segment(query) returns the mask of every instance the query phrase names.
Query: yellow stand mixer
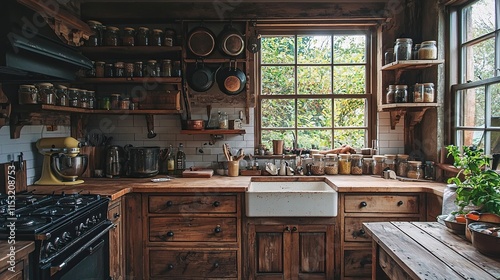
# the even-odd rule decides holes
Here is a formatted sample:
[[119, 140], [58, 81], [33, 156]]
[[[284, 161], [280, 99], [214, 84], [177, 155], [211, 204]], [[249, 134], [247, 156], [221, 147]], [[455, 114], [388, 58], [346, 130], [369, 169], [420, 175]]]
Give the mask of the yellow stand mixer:
[[83, 183], [83, 180], [78, 180], [76, 179], [84, 173], [88, 162], [88, 157], [85, 155], [79, 155], [80, 149], [80, 142], [72, 137], [55, 137], [53, 138], [42, 138], [37, 141], [36, 146], [39, 152], [44, 155], [44, 159], [42, 167], [42, 173], [40, 179], [34, 183], [37, 185], [75, 185]]

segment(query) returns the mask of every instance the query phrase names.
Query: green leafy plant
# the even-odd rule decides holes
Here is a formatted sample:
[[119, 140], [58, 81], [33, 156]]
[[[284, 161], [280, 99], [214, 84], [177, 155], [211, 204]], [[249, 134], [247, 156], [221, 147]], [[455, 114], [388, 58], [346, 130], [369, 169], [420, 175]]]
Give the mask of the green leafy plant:
[[453, 145], [447, 146], [448, 154], [453, 156], [454, 160], [454, 166], [460, 169], [460, 172], [454, 177], [448, 179], [448, 183], [454, 183], [457, 187], [456, 193], [457, 193], [456, 203], [459, 207], [459, 213], [465, 213], [464, 208], [471, 205], [480, 208], [482, 213], [492, 213], [500, 215], [500, 175], [489, 168], [490, 159], [484, 155], [483, 150], [473, 146], [464, 146], [462, 153], [458, 147]]

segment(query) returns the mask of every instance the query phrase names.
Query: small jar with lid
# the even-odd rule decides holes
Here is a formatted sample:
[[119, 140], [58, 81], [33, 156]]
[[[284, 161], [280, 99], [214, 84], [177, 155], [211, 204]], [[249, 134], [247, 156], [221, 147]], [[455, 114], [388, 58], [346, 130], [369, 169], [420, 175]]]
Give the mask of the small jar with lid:
[[114, 77], [114, 64], [112, 63], [106, 63], [104, 66], [104, 77], [111, 78], [109, 77]]
[[371, 174], [375, 175], [382, 176], [384, 168], [384, 156], [382, 155], [373, 155], [373, 165], [372, 169], [373, 173]]
[[52, 83], [40, 83], [35, 85], [38, 89], [38, 91], [39, 103], [43, 104], [52, 105], [56, 105], [56, 98], [55, 91], [54, 87]]
[[20, 85], [18, 91], [19, 99], [19, 103], [20, 105], [27, 104], [38, 104], [39, 97], [38, 96], [38, 89], [33, 85]]
[[87, 23], [93, 33], [85, 43], [86, 46], [92, 47], [101, 46], [102, 44], [102, 33], [103, 27], [102, 23], [97, 21], [91, 20], [90, 19]]
[[325, 173], [325, 167], [324, 156], [321, 154], [314, 154], [313, 156], [313, 160], [311, 168], [311, 173], [314, 175], [324, 175]]
[[123, 110], [128, 110], [130, 107], [130, 99], [128, 98], [123, 98], [120, 102], [120, 109]]
[[55, 88], [57, 103], [57, 105], [62, 106], [69, 106], [69, 102], [68, 89], [66, 86], [62, 85], [57, 85], [53, 88]]
[[424, 92], [423, 96], [424, 102], [429, 103], [435, 102], [435, 97], [434, 84], [432, 83], [424, 83], [423, 86], [423, 92]]
[[416, 179], [422, 179], [424, 175], [424, 174], [421, 168], [421, 162], [419, 161], [408, 161], [407, 177], [409, 178]]
[[339, 157], [338, 166], [339, 164], [339, 174], [346, 175], [351, 174], [351, 155], [349, 154], [340, 154]]
[[396, 171], [396, 157], [398, 156], [391, 154], [387, 154], [385, 155], [384, 156], [384, 161], [383, 170], [387, 168], [388, 168], [393, 171]]
[[165, 34], [164, 36], [163, 45], [166, 46], [174, 46], [175, 44], [175, 38], [176, 34], [175, 30], [174, 30], [170, 28], [166, 28], [164, 34]]
[[338, 158], [337, 154], [327, 154], [325, 160], [325, 174], [330, 175], [337, 175], [338, 173]]
[[79, 103], [79, 107], [84, 108], [89, 108], [89, 101], [88, 97], [87, 90], [81, 89], [78, 91], [80, 92], [79, 95], [80, 102]]
[[412, 39], [408, 38], [398, 38], [395, 43], [394, 50], [394, 59], [395, 61], [404, 60], [411, 60], [412, 50]]
[[389, 85], [387, 89], [386, 96], [386, 102], [387, 104], [394, 103], [395, 101], [395, 89], [396, 89], [395, 85]]
[[180, 77], [182, 76], [181, 72], [182, 73], [180, 61], [175, 61], [173, 62], [172, 71], [172, 77]]
[[219, 129], [228, 129], [228, 116], [226, 112], [223, 112], [219, 114], [218, 119]]
[[363, 158], [363, 162], [362, 173], [364, 175], [372, 175], [373, 173], [373, 158]]
[[107, 46], [118, 46], [119, 44], [119, 33], [120, 31], [118, 27], [111, 26], [107, 26], [104, 35], [104, 45]]
[[97, 102], [96, 99], [95, 95], [95, 91], [89, 90], [87, 90], [88, 104], [88, 108], [92, 109], [96, 109]]
[[436, 41], [423, 41], [420, 48], [418, 51], [418, 55], [419, 59], [424, 60], [433, 60], [437, 59], [437, 52]]
[[124, 63], [124, 76], [127, 77], [133, 77], [134, 75], [134, 63], [126, 62], [128, 63]]
[[417, 60], [419, 59], [418, 52], [421, 46], [421, 44], [415, 44], [412, 51], [412, 59]]
[[166, 77], [171, 77], [172, 75], [172, 61], [169, 59], [165, 59], [163, 60], [162, 61], [162, 67], [161, 76]]
[[68, 88], [69, 104], [69, 106], [74, 107], [79, 107], [79, 102], [80, 98], [79, 97], [80, 93], [79, 89], [75, 88]]
[[105, 66], [105, 62], [101, 61], [96, 61], [95, 64], [95, 77], [101, 78], [105, 76], [104, 75], [105, 69], [104, 71]]
[[424, 178], [430, 180], [434, 180], [435, 178], [435, 165], [434, 161], [426, 161], [425, 164], [424, 174]]
[[149, 77], [154, 77], [158, 76], [157, 69], [157, 61], [155, 60], [148, 60], [144, 69], [144, 76]]
[[151, 33], [151, 37], [149, 43], [150, 46], [162, 46], [163, 38], [163, 31], [160, 29], [153, 29]]
[[115, 62], [114, 65], [114, 77], [124, 77], [125, 73], [124, 64], [124, 62]]
[[121, 100], [120, 94], [116, 93], [115, 94], [111, 94], [110, 99], [110, 108], [114, 110], [119, 109], [120, 109], [120, 98]]
[[359, 154], [352, 154], [351, 157], [351, 174], [354, 175], [362, 175], [363, 167], [363, 155]]
[[143, 71], [143, 62], [141, 61], [139, 61], [134, 63], [134, 71], [133, 73], [134, 77], [142, 77], [144, 76]]
[[92, 65], [92, 67], [85, 72], [86, 77], [91, 78], [95, 78], [96, 76], [95, 70], [96, 72], [95, 65], [95, 61], [91, 61]]
[[407, 91], [407, 85], [395, 85], [395, 92], [394, 94], [395, 98], [395, 103], [406, 103], [407, 101], [408, 96]]
[[110, 98], [108, 97], [101, 97], [103, 98], [99, 99], [99, 109], [106, 110], [110, 110], [111, 107], [110, 102]]
[[136, 32], [136, 37], [135, 44], [139, 46], [148, 46], [149, 44], [149, 28], [145, 27], [139, 27], [137, 33]]
[[399, 176], [406, 177], [408, 165], [408, 161], [409, 155], [405, 154], [399, 154], [397, 155], [396, 164], [396, 175]]
[[385, 51], [384, 56], [384, 65], [389, 64], [393, 62], [394, 62], [394, 48], [389, 48]]
[[423, 84], [419, 83], [417, 83], [414, 85], [413, 92], [413, 102], [418, 103], [424, 102], [424, 88]]
[[130, 27], [126, 27], [123, 29], [122, 38], [122, 45], [125, 46], [134, 46], [135, 44], [135, 29]]

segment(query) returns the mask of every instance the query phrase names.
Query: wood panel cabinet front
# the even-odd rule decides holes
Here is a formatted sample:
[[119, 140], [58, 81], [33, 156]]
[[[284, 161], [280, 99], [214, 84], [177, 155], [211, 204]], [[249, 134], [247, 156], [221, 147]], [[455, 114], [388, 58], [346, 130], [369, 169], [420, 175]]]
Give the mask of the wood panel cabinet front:
[[419, 213], [419, 195], [371, 195], [345, 195], [344, 207], [346, 213], [352, 212], [361, 213], [372, 213], [376, 212], [385, 213]]
[[192, 196], [184, 195], [158, 195], [160, 196], [150, 195], [149, 198], [149, 213], [167, 214], [168, 213], [236, 213], [237, 209], [236, 208], [237, 202], [236, 196], [201, 195]]
[[109, 232], [109, 248], [110, 254], [109, 259], [110, 271], [110, 275], [113, 280], [117, 280], [124, 279], [125, 275], [125, 267], [124, 248], [125, 244], [124, 239], [124, 230], [122, 214], [123, 213], [121, 199], [117, 199], [119, 200], [110, 202], [110, 204], [107, 215], [109, 220], [114, 223], [115, 226]]
[[149, 240], [152, 242], [198, 242], [237, 242], [237, 218], [203, 217], [181, 217], [151, 217], [149, 220]]

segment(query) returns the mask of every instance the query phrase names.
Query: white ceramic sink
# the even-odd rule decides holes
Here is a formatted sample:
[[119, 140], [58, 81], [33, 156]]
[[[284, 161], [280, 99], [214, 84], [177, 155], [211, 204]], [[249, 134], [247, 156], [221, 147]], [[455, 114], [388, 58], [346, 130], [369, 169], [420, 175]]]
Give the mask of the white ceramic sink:
[[332, 187], [323, 181], [252, 181], [249, 186], [245, 194], [246, 206], [246, 213], [248, 217], [333, 217], [337, 216], [338, 200], [338, 194]]

